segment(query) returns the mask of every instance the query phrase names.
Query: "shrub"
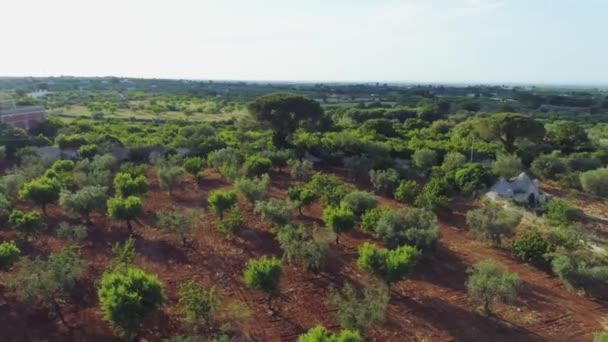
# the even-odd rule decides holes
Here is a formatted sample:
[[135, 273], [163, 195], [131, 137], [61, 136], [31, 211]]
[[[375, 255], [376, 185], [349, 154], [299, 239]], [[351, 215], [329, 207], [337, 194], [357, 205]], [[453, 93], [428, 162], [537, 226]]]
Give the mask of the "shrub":
[[593, 170], [585, 172], [580, 175], [581, 186], [585, 192], [598, 196], [604, 197], [608, 197], [608, 168], [600, 168], [602, 169]]
[[228, 216], [223, 220], [218, 223], [218, 227], [219, 231], [223, 233], [225, 236], [229, 237], [233, 235], [240, 230], [241, 230], [245, 223], [239, 210], [237, 207], [232, 207], [229, 212]]
[[209, 166], [217, 170], [219, 170], [221, 166], [228, 164], [235, 165], [239, 165], [243, 162], [243, 158], [237, 149], [228, 147], [224, 148], [210, 152], [207, 157], [207, 161]]
[[363, 333], [367, 326], [381, 324], [385, 318], [385, 312], [389, 297], [385, 288], [381, 287], [370, 287], [366, 288], [361, 291], [356, 290], [352, 285], [347, 283], [340, 291], [332, 289], [328, 302], [337, 309], [336, 313], [340, 326], [345, 329], [354, 330]]
[[248, 201], [253, 205], [257, 201], [262, 199], [266, 193], [269, 187], [270, 183], [270, 179], [268, 174], [264, 174], [261, 178], [253, 179], [249, 179], [245, 178], [237, 179], [234, 185], [237, 191]]
[[320, 271], [325, 265], [329, 249], [327, 244], [316, 242], [308, 231], [303, 226], [286, 226], [278, 231], [277, 236], [277, 240], [283, 252], [283, 259], [290, 263], [295, 262], [301, 263], [307, 271]]
[[467, 161], [466, 157], [462, 154], [458, 152], [452, 151], [447, 153], [444, 157], [444, 159], [441, 167], [445, 170], [448, 171], [453, 171], [465, 165]]
[[286, 162], [289, 169], [290, 175], [293, 179], [304, 180], [308, 179], [313, 170], [313, 164], [311, 161], [304, 159], [300, 160], [298, 159], [290, 159]]
[[8, 218], [9, 215], [12, 207], [10, 202], [4, 195], [0, 193], [0, 222]]
[[578, 220], [580, 214], [578, 210], [570, 205], [565, 201], [560, 199], [552, 199], [545, 204], [546, 212], [546, 217], [549, 222], [553, 225], [558, 226], [567, 226]]
[[25, 212], [19, 211], [21, 210], [14, 209], [9, 216], [9, 223], [16, 229], [18, 234], [23, 235], [27, 239], [32, 235], [36, 235], [46, 228], [41, 216], [38, 212], [33, 211]]
[[375, 232], [376, 230], [377, 224], [380, 219], [386, 210], [382, 208], [373, 208], [368, 210], [362, 215], [361, 220], [361, 228], [366, 231], [371, 232]]
[[311, 187], [306, 185], [301, 185], [299, 186], [293, 186], [289, 188], [287, 193], [288, 197], [292, 202], [296, 203], [300, 215], [303, 215], [302, 208], [311, 204], [317, 199], [317, 195]]
[[207, 290], [202, 287], [193, 279], [179, 286], [179, 297], [178, 301], [180, 306], [184, 321], [189, 325], [194, 328], [195, 332], [197, 331], [199, 326], [203, 326], [209, 323], [213, 314], [220, 307], [220, 300], [214, 288]]
[[596, 169], [601, 167], [602, 163], [600, 159], [594, 158], [592, 154], [587, 152], [581, 153], [574, 153], [569, 155], [566, 159], [566, 165], [570, 171], [587, 171]]
[[118, 330], [126, 341], [130, 341], [135, 337], [139, 324], [146, 318], [158, 310], [163, 302], [163, 290], [161, 284], [156, 277], [150, 275], [139, 269], [132, 267], [128, 267], [104, 273], [99, 281], [98, 294], [100, 304], [104, 319], [110, 323], [112, 327]]
[[258, 177], [269, 172], [272, 166], [272, 163], [270, 159], [257, 155], [253, 155], [246, 158], [244, 165], [247, 174], [251, 177]]
[[377, 206], [377, 201], [376, 197], [372, 194], [368, 192], [364, 191], [356, 190], [348, 194], [342, 199], [341, 206], [349, 209], [359, 218], [364, 212]]
[[95, 210], [102, 212], [105, 210], [104, 205], [107, 199], [106, 190], [108, 188], [96, 185], [94, 186], [86, 186], [75, 192], [62, 191], [60, 195], [60, 204], [67, 209], [82, 216], [88, 221], [90, 216], [90, 213]]
[[282, 227], [289, 223], [291, 212], [295, 207], [293, 203], [273, 198], [266, 201], [259, 201], [255, 203], [254, 212], [261, 217], [262, 220], [277, 227]]
[[172, 194], [173, 189], [181, 184], [183, 180], [184, 172], [184, 168], [177, 166], [172, 166], [160, 166], [157, 170], [157, 175], [159, 183], [160, 188], [164, 190], [168, 190], [170, 197]]
[[56, 202], [60, 198], [61, 184], [55, 179], [46, 177], [42, 177], [31, 181], [29, 183], [25, 183], [19, 194], [23, 198], [41, 206], [43, 212], [46, 216], [46, 206], [51, 203]]
[[419, 194], [414, 202], [415, 206], [429, 210], [435, 212], [443, 211], [448, 212], [450, 211], [449, 202], [447, 197], [434, 190], [429, 186], [428, 182], [423, 188], [421, 193]]
[[516, 176], [520, 174], [524, 169], [521, 159], [515, 154], [500, 154], [495, 161], [492, 162], [492, 172], [496, 175], [508, 179]]
[[61, 222], [56, 232], [57, 236], [62, 239], [75, 243], [81, 242], [83, 240], [87, 237], [87, 228], [82, 225], [72, 225], [66, 222]]
[[349, 209], [344, 207], [328, 207], [324, 212], [323, 216], [323, 220], [326, 226], [333, 231], [336, 235], [336, 244], [339, 244], [339, 237], [341, 233], [349, 231], [353, 229], [355, 221], [355, 216], [353, 212]]
[[438, 158], [437, 153], [433, 150], [427, 148], [423, 148], [416, 151], [412, 156], [413, 165], [417, 168], [421, 170], [427, 170], [434, 166], [438, 164]]
[[502, 236], [512, 234], [519, 223], [522, 216], [519, 212], [509, 209], [504, 209], [497, 204], [491, 203], [487, 203], [485, 206], [479, 209], [470, 210], [466, 215], [466, 220], [468, 225], [479, 238], [489, 241], [494, 245], [500, 245]]
[[132, 174], [119, 172], [121, 173], [117, 173], [114, 179], [114, 185], [116, 192], [120, 195], [124, 197], [134, 196], [138, 196], [142, 195], [147, 192], [148, 188], [147, 184], [143, 175], [133, 176]]
[[138, 197], [134, 196], [130, 196], [125, 198], [119, 196], [115, 196], [115, 197], [108, 199], [107, 202], [108, 215], [113, 218], [119, 220], [124, 220], [126, 223], [129, 231], [132, 231], [131, 221], [137, 218], [143, 211], [143, 205], [142, 200]]
[[0, 244], [0, 269], [6, 269], [10, 268], [13, 264], [19, 260], [19, 255], [21, 252], [20, 250], [13, 241], [5, 241]]
[[320, 173], [316, 173], [312, 178], [308, 184], [312, 190], [319, 195], [321, 204], [324, 206], [337, 206], [346, 195], [353, 190], [352, 187], [346, 185], [334, 175], [329, 175]]
[[386, 170], [371, 170], [369, 173], [370, 179], [375, 191], [379, 194], [388, 196], [394, 193], [395, 189], [399, 183], [399, 176], [398, 172], [394, 169], [388, 169]]
[[279, 149], [275, 150], [263, 151], [261, 155], [271, 160], [273, 166], [279, 168], [279, 169], [283, 168], [287, 166], [287, 162], [294, 154], [292, 150], [288, 149]]
[[476, 163], [470, 163], [456, 171], [454, 176], [456, 184], [461, 191], [468, 194], [475, 193], [476, 191], [484, 189], [493, 183], [494, 178], [491, 172], [488, 168]]
[[437, 218], [435, 214], [425, 209], [413, 208], [403, 208], [396, 210], [388, 210], [382, 214], [377, 223], [376, 230], [377, 234], [388, 248], [394, 249], [404, 245], [410, 245], [415, 246], [421, 249], [427, 249], [433, 246], [438, 238], [438, 234]]
[[157, 227], [162, 231], [168, 233], [175, 234], [183, 246], [186, 246], [191, 238], [193, 230], [196, 226], [199, 216], [197, 212], [191, 210], [181, 211], [174, 210], [170, 211], [162, 211], [157, 214]]
[[90, 159], [94, 157], [97, 152], [97, 146], [95, 145], [83, 145], [78, 149], [78, 153], [81, 158], [83, 158]]
[[333, 334], [329, 332], [321, 326], [317, 326], [312, 328], [304, 334], [299, 336], [298, 342], [363, 342], [363, 340], [358, 332], [349, 330], [341, 330], [338, 334]]
[[119, 173], [125, 173], [130, 175], [134, 178], [140, 176], [145, 176], [147, 165], [145, 164], [136, 164], [132, 162], [125, 162], [120, 165]]
[[183, 167], [185, 171], [189, 173], [193, 176], [197, 177], [199, 173], [202, 169], [204, 165], [204, 159], [200, 157], [188, 157], [190, 158], [185, 158], [183, 162]]
[[594, 294], [605, 295], [605, 286], [608, 281], [608, 265], [601, 261], [590, 257], [583, 254], [579, 254], [570, 252], [559, 251], [553, 255], [551, 265], [553, 271], [567, 287], [572, 288], [581, 289], [590, 294]]
[[379, 248], [371, 244], [366, 242], [359, 248], [358, 255], [357, 266], [366, 271], [371, 273], [386, 283], [388, 288], [394, 282], [398, 281], [411, 273], [417, 262], [419, 252], [416, 248], [409, 246], [402, 246], [392, 250], [388, 250], [384, 248]]
[[267, 305], [269, 310], [272, 310], [272, 299], [278, 290], [279, 286], [279, 282], [282, 272], [282, 266], [280, 261], [274, 257], [269, 258], [265, 256], [258, 259], [250, 259], [247, 261], [243, 277], [244, 282], [247, 287], [262, 291], [267, 294]]
[[412, 180], [402, 180], [396, 190], [394, 194], [394, 198], [399, 201], [404, 203], [408, 203], [413, 204], [417, 196], [421, 193], [421, 189], [420, 185], [416, 182]]
[[491, 260], [487, 260], [476, 263], [468, 272], [469, 276], [466, 282], [466, 286], [470, 297], [473, 302], [477, 302], [483, 304], [484, 312], [490, 313], [490, 304], [495, 301], [509, 301], [515, 298], [521, 282], [519, 278], [516, 274], [508, 272], [506, 268], [498, 264]]
[[548, 243], [540, 233], [536, 231], [528, 231], [516, 237], [516, 238], [512, 243], [512, 250], [516, 257], [525, 262], [532, 264], [540, 265], [546, 262], [545, 255], [550, 252], [550, 247]]
[[564, 164], [559, 157], [559, 152], [556, 151], [550, 154], [545, 154], [540, 156], [531, 163], [531, 171], [537, 176], [543, 179], [556, 179], [558, 175], [566, 172], [566, 168]]
[[18, 195], [19, 191], [22, 187], [25, 181], [25, 177], [20, 174], [8, 174], [0, 178], [0, 193], [4, 194], [8, 198], [15, 199]]
[[223, 215], [225, 211], [233, 207], [236, 203], [236, 194], [234, 191], [216, 190], [211, 192], [208, 198], [208, 203], [211, 209], [215, 214], [219, 216], [220, 220], [223, 220]]

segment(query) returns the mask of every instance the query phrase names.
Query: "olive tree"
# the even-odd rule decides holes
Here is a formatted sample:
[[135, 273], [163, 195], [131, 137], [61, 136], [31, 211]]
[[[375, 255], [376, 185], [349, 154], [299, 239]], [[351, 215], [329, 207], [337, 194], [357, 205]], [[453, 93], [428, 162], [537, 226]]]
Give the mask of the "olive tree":
[[415, 151], [412, 157], [413, 164], [417, 169], [422, 170], [427, 170], [434, 166], [438, 164], [438, 157], [437, 152], [428, 148], [422, 148]]
[[479, 238], [489, 241], [493, 245], [497, 246], [501, 244], [502, 236], [512, 234], [523, 216], [518, 211], [511, 209], [503, 209], [500, 205], [493, 203], [487, 203], [482, 208], [470, 210], [466, 215], [466, 221], [468, 225]]
[[159, 183], [160, 188], [168, 191], [170, 197], [172, 196], [172, 192], [174, 188], [178, 186], [182, 183], [184, 174], [185, 173], [183, 168], [179, 166], [166, 165], [164, 166], [160, 166], [157, 170], [157, 175]]
[[358, 190], [351, 192], [344, 197], [340, 205], [349, 209], [359, 218], [364, 212], [368, 210], [376, 207], [378, 202], [375, 196], [371, 193], [364, 191]]
[[386, 308], [389, 298], [386, 288], [381, 286], [375, 286], [367, 287], [361, 290], [356, 289], [353, 285], [346, 283], [341, 290], [332, 289], [329, 298], [328, 303], [336, 308], [336, 313], [338, 321], [341, 327], [345, 329], [354, 330], [363, 333], [368, 326], [380, 324], [384, 321]]
[[199, 327], [207, 325], [211, 320], [213, 313], [220, 307], [220, 300], [218, 295], [214, 288], [208, 289], [208, 290], [199, 285], [193, 278], [180, 286], [179, 291], [179, 304], [184, 321], [193, 328], [195, 333], [197, 332]]
[[76, 192], [62, 191], [60, 195], [60, 204], [65, 208], [72, 212], [79, 214], [89, 222], [90, 217], [90, 213], [96, 210], [100, 212], [104, 211], [104, 207], [107, 197], [107, 188], [99, 185], [92, 186], [86, 186]]
[[143, 211], [143, 204], [140, 198], [135, 196], [131, 196], [124, 198], [120, 196], [116, 196], [108, 199], [107, 204], [108, 215], [113, 218], [118, 220], [122, 220], [126, 222], [129, 231], [132, 231], [131, 221], [137, 218]]
[[469, 276], [466, 282], [466, 286], [470, 297], [473, 302], [481, 303], [485, 312], [490, 314], [490, 304], [495, 301], [509, 301], [515, 298], [521, 281], [517, 275], [508, 271], [505, 267], [491, 260], [485, 260], [475, 264], [468, 271]]
[[46, 208], [48, 204], [56, 202], [60, 197], [61, 186], [58, 180], [54, 178], [45, 177], [41, 177], [24, 184], [20, 192], [19, 193], [22, 199], [28, 200], [40, 206], [44, 214], [47, 215]]
[[389, 289], [391, 284], [403, 278], [411, 273], [418, 260], [419, 252], [415, 247], [409, 246], [403, 246], [390, 250], [383, 248], [379, 248], [372, 244], [366, 242], [359, 247], [358, 253], [357, 266], [384, 281]]
[[277, 293], [279, 289], [279, 281], [282, 274], [282, 266], [280, 261], [274, 257], [269, 258], [269, 257], [264, 256], [258, 259], [249, 259], [246, 264], [243, 276], [243, 280], [246, 286], [267, 293], [267, 306], [269, 310], [272, 310], [272, 299]]
[[162, 231], [176, 235], [183, 246], [187, 245], [193, 231], [196, 226], [198, 217], [199, 217], [198, 213], [194, 211], [182, 211], [172, 210], [170, 211], [162, 211], [157, 214], [157, 227]]
[[286, 225], [289, 221], [291, 214], [292, 210], [294, 210], [296, 205], [294, 203], [274, 198], [272, 198], [266, 201], [257, 201], [255, 204], [254, 212], [261, 217], [262, 220], [277, 227], [282, 227]]
[[581, 185], [584, 191], [589, 193], [595, 195], [603, 197], [608, 197], [608, 168], [600, 168], [602, 169], [593, 170], [585, 172], [580, 175], [580, 179]]
[[395, 210], [387, 210], [382, 213], [376, 224], [375, 232], [383, 241], [387, 247], [393, 249], [405, 245], [409, 245], [414, 246], [420, 249], [427, 249], [433, 246], [437, 240], [439, 235], [436, 215], [432, 212], [426, 209], [418, 208], [403, 208]]
[[298, 186], [293, 186], [289, 188], [287, 193], [288, 197], [292, 202], [297, 204], [297, 207], [300, 215], [303, 215], [302, 208], [307, 206], [311, 204], [316, 200], [318, 196], [312, 188], [308, 186], [304, 185]]
[[246, 178], [241, 178], [236, 180], [234, 184], [237, 191], [248, 201], [254, 206], [255, 202], [262, 199], [268, 190], [270, 183], [270, 179], [267, 173], [262, 176], [263, 177], [250, 179]]

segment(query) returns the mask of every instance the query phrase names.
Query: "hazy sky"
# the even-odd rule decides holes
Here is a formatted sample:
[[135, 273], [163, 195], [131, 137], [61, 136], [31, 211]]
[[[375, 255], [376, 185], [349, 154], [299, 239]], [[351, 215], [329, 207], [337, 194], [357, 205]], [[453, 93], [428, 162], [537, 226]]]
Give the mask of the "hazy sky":
[[608, 0], [404, 0], [400, 1], [314, 0], [216, 0], [0, 0], [0, 76], [72, 75], [212, 79], [279, 80], [467, 82], [512, 82], [608, 84]]

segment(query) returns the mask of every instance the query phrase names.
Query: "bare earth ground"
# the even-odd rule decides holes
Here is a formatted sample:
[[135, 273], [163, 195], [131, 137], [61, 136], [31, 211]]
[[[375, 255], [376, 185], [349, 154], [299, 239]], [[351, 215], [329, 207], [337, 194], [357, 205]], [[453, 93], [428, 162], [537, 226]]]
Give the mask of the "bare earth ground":
[[[514, 260], [508, 251], [490, 248], [472, 239], [466, 231], [463, 214], [472, 205], [467, 199], [456, 199], [453, 203], [454, 213], [440, 217], [440, 239], [436, 252], [418, 266], [411, 278], [393, 285], [385, 325], [368, 329], [366, 338], [373, 341], [589, 341], [594, 331], [600, 330], [600, 320], [608, 314], [608, 305], [587, 298], [565, 289], [555, 277]], [[214, 215], [208, 214], [200, 225], [191, 248], [182, 248], [174, 237], [152, 228], [155, 212], [174, 206], [198, 208], [206, 207], [206, 197], [211, 190], [230, 186], [215, 173], [208, 171], [200, 185], [190, 180], [170, 198], [167, 193], [159, 190], [153, 171], [149, 175], [150, 191], [145, 197], [145, 215], [134, 227], [138, 266], [158, 276], [164, 285], [167, 301], [160, 313], [145, 323], [140, 338], [152, 341], [184, 332], [180, 325], [177, 304], [177, 289], [180, 284], [193, 277], [206, 286], [215, 286], [225, 302], [235, 309], [224, 315], [223, 321], [234, 320], [245, 339], [257, 341], [296, 341], [297, 336], [316, 324], [321, 324], [331, 329], [338, 329], [333, 308], [326, 304], [329, 288], [341, 286], [344, 282], [365, 283], [370, 279], [355, 267], [356, 246], [373, 238], [357, 230], [342, 237], [340, 247], [333, 244], [328, 271], [317, 274], [303, 272], [298, 266], [286, 265], [280, 287], [282, 296], [275, 300], [276, 315], [267, 312], [263, 295], [242, 285], [242, 270], [247, 259], [269, 254], [281, 257], [281, 253], [272, 233], [253, 213], [249, 204], [240, 203], [248, 227], [229, 241], [216, 231]], [[50, 318], [46, 311], [21, 304], [7, 288], [0, 286], [0, 341], [105, 341], [117, 339], [102, 317], [97, 303], [96, 282], [111, 258], [111, 245], [126, 240], [128, 233], [123, 223], [96, 216], [80, 251], [90, 264], [85, 277], [79, 284], [63, 308], [69, 327], [63, 326], [58, 319]], [[522, 278], [524, 285], [518, 301], [513, 305], [497, 305], [495, 316], [486, 317], [469, 305], [465, 287], [466, 269], [473, 263], [488, 257], [499, 261]], [[64, 244], [48, 233], [30, 243], [19, 242], [20, 247], [26, 255], [45, 255]], [[271, 196], [283, 197], [290, 182], [285, 173], [274, 173]], [[49, 211], [49, 226], [54, 228], [59, 221], [79, 222], [78, 218], [70, 217], [53, 205]], [[303, 222], [320, 223], [321, 208], [316, 204], [304, 210]], [[0, 232], [1, 239], [16, 239], [12, 230], [4, 229]], [[380, 199], [384, 206], [401, 206], [393, 200]]]

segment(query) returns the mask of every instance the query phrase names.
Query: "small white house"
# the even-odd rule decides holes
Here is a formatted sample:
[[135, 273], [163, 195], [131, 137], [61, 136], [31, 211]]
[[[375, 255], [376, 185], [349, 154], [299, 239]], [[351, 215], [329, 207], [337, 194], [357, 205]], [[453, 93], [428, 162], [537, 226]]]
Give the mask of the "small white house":
[[507, 181], [506, 179], [502, 177], [492, 186], [490, 191], [484, 196], [494, 201], [501, 199], [511, 199], [520, 204], [528, 204], [532, 198], [536, 204], [543, 203], [548, 200], [548, 195], [540, 190], [540, 184], [538, 180], [532, 180], [524, 171], [521, 174]]

